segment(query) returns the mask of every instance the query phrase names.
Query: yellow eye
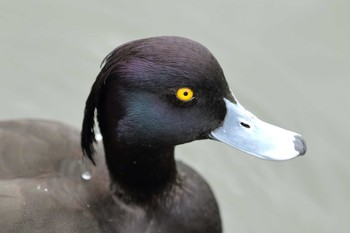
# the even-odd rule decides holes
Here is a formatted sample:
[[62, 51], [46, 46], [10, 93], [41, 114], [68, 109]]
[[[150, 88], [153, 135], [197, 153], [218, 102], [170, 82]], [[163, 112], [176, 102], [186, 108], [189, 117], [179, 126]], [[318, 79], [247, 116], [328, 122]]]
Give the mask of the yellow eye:
[[176, 93], [176, 97], [180, 100], [186, 102], [192, 100], [193, 98], [194, 93], [193, 92], [190, 88], [184, 87], [183, 88], [179, 88]]

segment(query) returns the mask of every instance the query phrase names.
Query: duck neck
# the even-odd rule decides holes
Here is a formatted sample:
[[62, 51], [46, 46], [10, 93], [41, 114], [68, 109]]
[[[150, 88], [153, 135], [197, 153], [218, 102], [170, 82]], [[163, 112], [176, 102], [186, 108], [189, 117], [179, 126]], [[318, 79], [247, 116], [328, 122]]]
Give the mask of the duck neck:
[[137, 202], [148, 202], [156, 196], [162, 195], [170, 189], [175, 182], [176, 178], [176, 163], [174, 157], [174, 147], [131, 146], [129, 147], [115, 146], [112, 148], [105, 147], [107, 165], [109, 170], [112, 182], [112, 189], [119, 198], [126, 198], [130, 201]]

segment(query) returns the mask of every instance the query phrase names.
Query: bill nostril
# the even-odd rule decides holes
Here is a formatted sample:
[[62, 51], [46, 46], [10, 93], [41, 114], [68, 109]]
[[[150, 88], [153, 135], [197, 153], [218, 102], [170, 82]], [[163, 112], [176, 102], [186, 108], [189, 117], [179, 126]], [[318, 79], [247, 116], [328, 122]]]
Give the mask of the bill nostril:
[[243, 122], [239, 123], [242, 124], [240, 125], [246, 128], [250, 128], [250, 125]]

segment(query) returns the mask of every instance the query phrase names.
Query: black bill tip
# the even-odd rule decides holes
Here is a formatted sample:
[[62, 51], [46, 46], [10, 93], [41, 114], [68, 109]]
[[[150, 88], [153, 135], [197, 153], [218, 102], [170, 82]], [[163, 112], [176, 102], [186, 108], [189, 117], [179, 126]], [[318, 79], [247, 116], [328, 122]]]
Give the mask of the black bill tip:
[[304, 155], [306, 153], [307, 149], [306, 143], [304, 139], [301, 136], [297, 135], [296, 137], [295, 135], [295, 139], [294, 144], [295, 150], [299, 152], [299, 155]]

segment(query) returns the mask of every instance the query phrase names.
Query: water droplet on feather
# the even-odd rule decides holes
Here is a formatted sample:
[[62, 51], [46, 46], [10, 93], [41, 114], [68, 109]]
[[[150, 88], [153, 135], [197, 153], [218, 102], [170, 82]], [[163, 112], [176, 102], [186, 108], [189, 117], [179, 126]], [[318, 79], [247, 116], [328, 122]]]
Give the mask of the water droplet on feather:
[[88, 171], [84, 171], [84, 173], [83, 171], [81, 175], [82, 179], [86, 180], [90, 180], [91, 178], [92, 177], [90, 172]]

